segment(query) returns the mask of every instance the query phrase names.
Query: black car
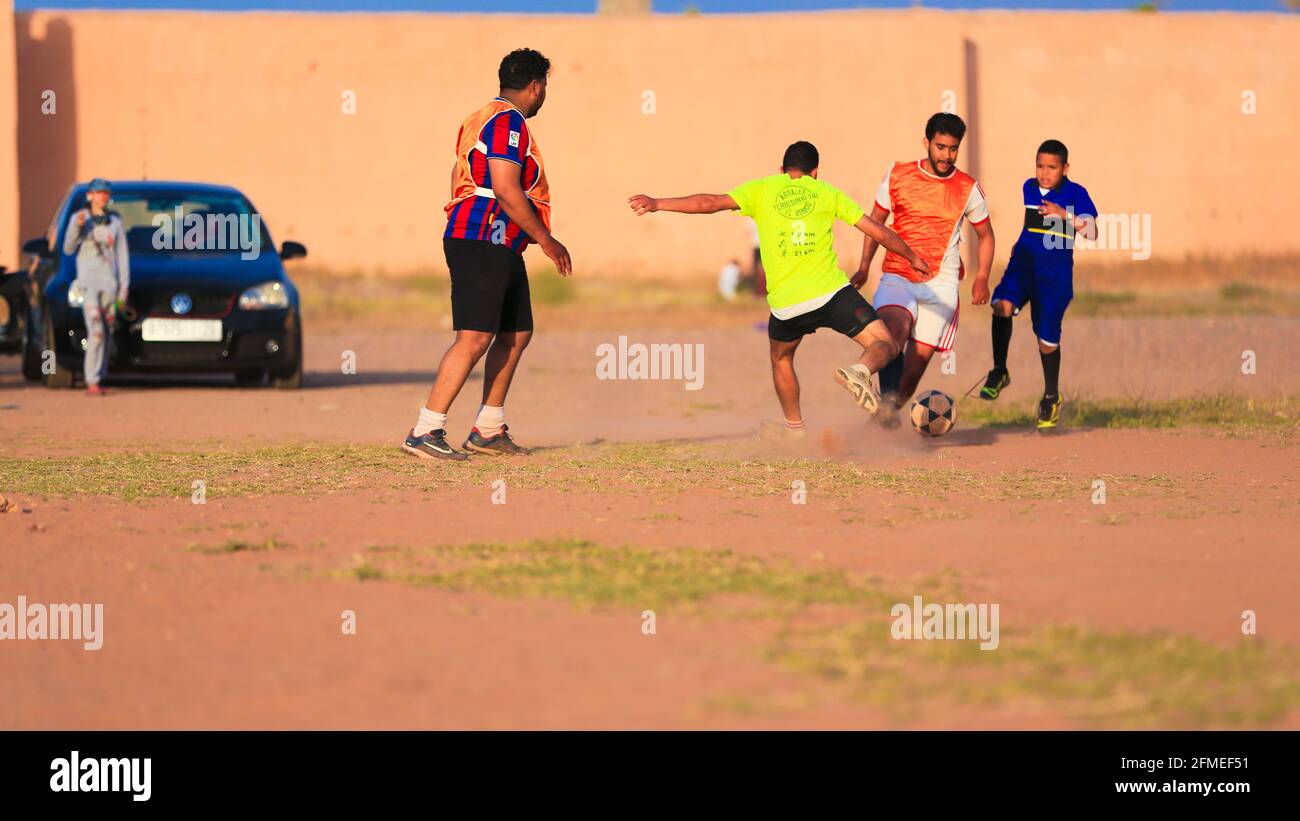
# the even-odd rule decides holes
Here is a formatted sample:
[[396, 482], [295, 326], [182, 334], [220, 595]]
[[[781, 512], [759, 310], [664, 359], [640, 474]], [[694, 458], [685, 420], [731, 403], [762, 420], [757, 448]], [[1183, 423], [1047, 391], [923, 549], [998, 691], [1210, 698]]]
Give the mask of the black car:
[[21, 272], [7, 270], [5, 266], [0, 266], [0, 353], [11, 353], [21, 351], [27, 302]]
[[[111, 210], [121, 216], [130, 254], [129, 306], [116, 323], [109, 350], [109, 373], [232, 373], [240, 384], [253, 385], [268, 380], [278, 388], [301, 387], [303, 355], [299, 292], [286, 275], [281, 261], [307, 255], [302, 244], [285, 240], [277, 253], [259, 213], [242, 193], [231, 187], [187, 182], [113, 181]], [[25, 378], [54, 387], [72, 387], [83, 368], [86, 333], [82, 306], [84, 296], [75, 285], [77, 258], [61, 251], [73, 215], [86, 205], [87, 184], [73, 185], [55, 214], [47, 236], [25, 242], [23, 252], [33, 255], [25, 270], [21, 309], [27, 318], [23, 332], [23, 371]], [[50, 367], [47, 351], [53, 351], [58, 367]]]

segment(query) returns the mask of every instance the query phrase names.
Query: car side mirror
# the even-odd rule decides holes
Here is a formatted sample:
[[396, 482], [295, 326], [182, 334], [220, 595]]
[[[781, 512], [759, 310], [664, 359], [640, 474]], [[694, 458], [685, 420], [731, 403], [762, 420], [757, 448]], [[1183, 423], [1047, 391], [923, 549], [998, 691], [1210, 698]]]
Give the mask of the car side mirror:
[[43, 237], [27, 240], [22, 247], [22, 253], [48, 257], [52, 255], [47, 238]]
[[286, 260], [305, 257], [307, 256], [307, 249], [303, 244], [293, 241], [286, 240], [281, 244], [280, 256], [282, 260]]

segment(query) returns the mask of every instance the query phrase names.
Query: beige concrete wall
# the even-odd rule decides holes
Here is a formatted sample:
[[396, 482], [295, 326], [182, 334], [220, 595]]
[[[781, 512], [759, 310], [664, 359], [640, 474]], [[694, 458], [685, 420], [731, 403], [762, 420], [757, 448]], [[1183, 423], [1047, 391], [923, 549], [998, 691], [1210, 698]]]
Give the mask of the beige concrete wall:
[[0, 0], [0, 263], [11, 267], [15, 265], [19, 257], [19, 215], [17, 141], [17, 70], [14, 33], [14, 16], [12, 12], [12, 0]]
[[[555, 63], [548, 102], [533, 124], [553, 184], [556, 234], [569, 245], [580, 273], [681, 276], [711, 271], [748, 248], [747, 222], [737, 217], [633, 216], [623, 203], [628, 195], [719, 191], [775, 168], [786, 143], [809, 138], [822, 149], [824, 178], [867, 202], [890, 161], [919, 156], [922, 124], [950, 93], [959, 114], [976, 113], [961, 165], [978, 173], [991, 200], [1005, 258], [1021, 218], [1018, 186], [1032, 172], [1032, 149], [1048, 135], [1067, 141], [1074, 155], [1073, 170], [1104, 210], [1151, 213], [1154, 255], [1300, 251], [1300, 237], [1284, 224], [1285, 142], [1299, 125], [1300, 20], [1280, 15], [1145, 15], [1130, 13], [951, 13], [911, 10], [756, 16], [550, 17], [50, 12], [16, 15], [23, 237], [38, 235], [69, 182], [94, 176], [197, 179], [239, 185], [266, 214], [276, 237], [303, 240], [317, 264], [344, 270], [442, 268], [440, 237], [456, 128], [462, 117], [495, 93], [495, 67], [504, 52], [524, 44], [545, 52]], [[58, 114], [39, 114], [44, 89], [58, 91]], [[847, 230], [839, 242], [846, 266], [858, 250]], [[1258, 114], [1240, 113], [1245, 89], [1257, 94]], [[356, 94], [356, 114], [342, 113], [345, 91]]]

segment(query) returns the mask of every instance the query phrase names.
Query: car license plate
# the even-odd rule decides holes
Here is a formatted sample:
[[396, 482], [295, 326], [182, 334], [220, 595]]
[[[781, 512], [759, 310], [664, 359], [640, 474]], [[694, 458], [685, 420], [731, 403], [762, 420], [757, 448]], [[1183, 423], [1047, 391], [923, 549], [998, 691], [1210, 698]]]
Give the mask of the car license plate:
[[222, 340], [223, 332], [221, 320], [193, 319], [147, 318], [142, 323], [142, 339], [147, 342], [157, 341], [162, 342], [218, 342]]

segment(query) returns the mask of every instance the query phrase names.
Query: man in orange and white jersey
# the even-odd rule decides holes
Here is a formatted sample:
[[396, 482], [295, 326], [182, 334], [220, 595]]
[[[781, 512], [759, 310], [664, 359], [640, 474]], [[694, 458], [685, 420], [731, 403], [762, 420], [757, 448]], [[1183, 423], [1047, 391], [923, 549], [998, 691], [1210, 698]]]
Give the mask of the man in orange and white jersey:
[[[934, 353], [949, 351], [954, 345], [959, 315], [958, 287], [965, 274], [960, 252], [963, 223], [969, 220], [978, 237], [978, 266], [972, 290], [972, 304], [983, 305], [989, 301], [989, 278], [994, 255], [994, 236], [983, 191], [975, 179], [955, 167], [966, 125], [956, 114], [937, 113], [927, 121], [924, 143], [926, 158], [896, 163], [883, 178], [870, 217], [882, 223], [892, 214], [894, 231], [929, 264], [930, 275], [919, 274], [907, 261], [889, 251], [884, 258], [882, 276], [872, 304], [904, 352], [879, 373], [881, 400], [876, 417], [889, 427], [898, 424], [897, 410], [914, 392]], [[859, 268], [851, 283], [859, 288], [865, 283], [878, 243], [868, 235], [865, 240]]]

